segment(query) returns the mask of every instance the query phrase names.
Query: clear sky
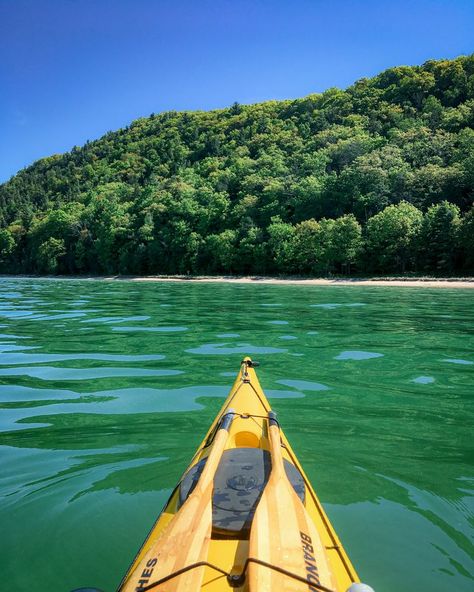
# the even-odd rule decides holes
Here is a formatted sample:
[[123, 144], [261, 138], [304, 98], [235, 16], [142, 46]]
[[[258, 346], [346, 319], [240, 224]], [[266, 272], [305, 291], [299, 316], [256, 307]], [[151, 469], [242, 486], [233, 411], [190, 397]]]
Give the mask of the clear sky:
[[251, 103], [274, 99], [295, 98], [336, 86], [344, 88], [359, 78], [374, 75], [390, 66], [420, 64], [429, 59], [451, 58], [474, 51], [474, 0], [92, 0], [0, 0], [0, 183], [38, 158], [68, 150], [129, 123], [135, 118], [167, 110], [205, 110], [228, 106], [234, 102]]

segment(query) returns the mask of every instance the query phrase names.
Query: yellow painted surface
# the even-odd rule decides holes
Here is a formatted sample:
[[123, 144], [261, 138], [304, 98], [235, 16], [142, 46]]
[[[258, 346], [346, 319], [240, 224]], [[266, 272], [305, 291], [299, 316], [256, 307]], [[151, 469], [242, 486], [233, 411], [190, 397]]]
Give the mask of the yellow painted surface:
[[[270, 450], [267, 416], [270, 406], [260, 386], [254, 369], [243, 363], [229, 395], [186, 471], [210, 454], [216, 439], [212, 437], [218, 426], [221, 418], [228, 410], [233, 409], [237, 414], [230, 428], [224, 448], [251, 447]], [[304, 479], [306, 490], [304, 513], [312, 522], [321, 542], [321, 547], [326, 555], [325, 563], [330, 571], [330, 582], [335, 592], [345, 592], [352, 582], [359, 582], [358, 577], [315, 493], [282, 430], [280, 430], [283, 457], [295, 465]], [[160, 545], [169, 538], [169, 534], [176, 520], [178, 492], [175, 491], [150, 533], [119, 588], [119, 592], [134, 592], [140, 590], [140, 578], [151, 552], [156, 549], [160, 549]], [[206, 549], [207, 562], [218, 567], [228, 573], [240, 574], [249, 553], [249, 540], [236, 538], [214, 538], [212, 535], [210, 541], [202, 546]], [[235, 590], [242, 592], [250, 590], [248, 576], [242, 586], [238, 588], [231, 587], [226, 577], [210, 567], [196, 569], [201, 573], [202, 579], [189, 579], [189, 573], [154, 588], [158, 592], [180, 589], [179, 580], [190, 582], [200, 581], [197, 587], [187, 587], [188, 592], [221, 592]], [[304, 592], [310, 588], [308, 584], [300, 583], [295, 588], [294, 579], [287, 587], [282, 585], [273, 592], [289, 589]], [[154, 570], [142, 586], [150, 586], [156, 579]], [[191, 536], [192, 546], [198, 546], [202, 544]], [[199, 557], [199, 553], [190, 552], [189, 556]], [[183, 553], [183, 549], [176, 549], [175, 554]], [[259, 592], [253, 584], [251, 592]], [[187, 506], [185, 502], [180, 512]], [[282, 515], [285, 510], [280, 508]]]

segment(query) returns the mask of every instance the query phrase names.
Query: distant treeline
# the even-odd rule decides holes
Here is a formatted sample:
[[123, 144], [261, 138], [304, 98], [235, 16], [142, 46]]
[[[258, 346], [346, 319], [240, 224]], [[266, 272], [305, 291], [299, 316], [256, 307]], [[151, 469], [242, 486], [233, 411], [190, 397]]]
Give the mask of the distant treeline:
[[166, 274], [224, 273], [293, 274], [432, 272], [443, 274], [474, 271], [474, 55], [453, 60], [429, 61], [422, 66], [392, 68], [371, 79], [362, 79], [346, 90], [333, 89], [295, 101], [276, 101], [209, 112], [170, 112], [137, 120], [127, 127], [65, 154], [40, 160], [0, 187], [0, 272]]

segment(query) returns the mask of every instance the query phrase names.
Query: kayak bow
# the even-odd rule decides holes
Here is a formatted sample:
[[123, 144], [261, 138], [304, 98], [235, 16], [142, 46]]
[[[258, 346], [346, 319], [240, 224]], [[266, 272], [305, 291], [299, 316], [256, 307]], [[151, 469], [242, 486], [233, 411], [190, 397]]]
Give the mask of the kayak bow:
[[158, 592], [221, 592], [235, 590], [242, 592], [300, 592], [323, 590], [340, 592], [371, 589], [360, 584], [354, 569], [299, 462], [279, 425], [259, 384], [251, 359], [247, 357], [243, 361], [234, 385], [222, 408], [121, 583], [117, 592], [144, 592], [151, 590]]

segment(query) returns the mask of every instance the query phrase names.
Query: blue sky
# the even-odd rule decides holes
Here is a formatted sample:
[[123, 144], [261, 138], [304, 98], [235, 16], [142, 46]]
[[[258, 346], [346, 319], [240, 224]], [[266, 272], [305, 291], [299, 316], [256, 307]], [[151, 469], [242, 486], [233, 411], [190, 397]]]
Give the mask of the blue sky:
[[374, 75], [386, 68], [402, 64], [420, 64], [428, 59], [449, 58], [474, 51], [474, 0], [324, 0], [31, 0], [0, 0], [0, 183], [38, 158], [68, 150], [129, 123], [135, 118], [167, 110], [205, 110], [228, 106], [234, 102], [250, 103], [273, 99], [295, 98], [336, 86], [344, 88], [359, 78]]

